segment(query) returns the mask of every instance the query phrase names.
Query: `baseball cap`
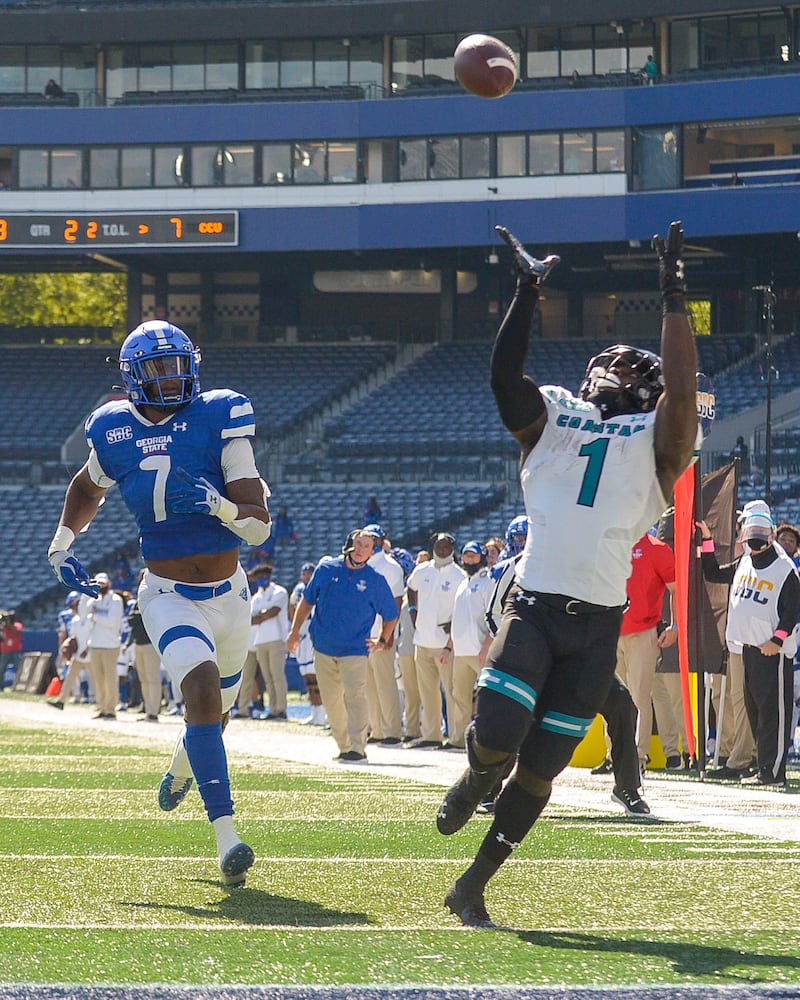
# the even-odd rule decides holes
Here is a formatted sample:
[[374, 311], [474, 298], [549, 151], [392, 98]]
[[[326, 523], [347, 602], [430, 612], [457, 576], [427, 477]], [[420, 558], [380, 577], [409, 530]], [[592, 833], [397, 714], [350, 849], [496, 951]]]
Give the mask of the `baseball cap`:
[[461, 555], [467, 552], [471, 552], [479, 555], [480, 556], [487, 556], [487, 547], [477, 540], [470, 540], [464, 544], [461, 551]]
[[94, 575], [94, 582], [97, 584], [110, 584], [110, 578], [105, 572], [101, 572]]
[[381, 526], [375, 523], [365, 525], [361, 530], [362, 533], [381, 540], [385, 539], [385, 533]]
[[311, 562], [307, 562], [302, 564], [301, 568], [301, 572], [307, 571], [312, 572], [316, 569], [315, 564]]

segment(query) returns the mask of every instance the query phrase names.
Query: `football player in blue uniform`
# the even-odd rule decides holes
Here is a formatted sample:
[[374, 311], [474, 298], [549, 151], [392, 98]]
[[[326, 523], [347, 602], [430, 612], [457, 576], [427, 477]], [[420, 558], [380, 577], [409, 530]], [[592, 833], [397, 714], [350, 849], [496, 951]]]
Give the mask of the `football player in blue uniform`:
[[107, 490], [116, 484], [138, 525], [145, 570], [137, 596], [145, 626], [174, 685], [182, 690], [186, 727], [159, 790], [161, 808], [171, 810], [183, 799], [195, 778], [216, 837], [222, 880], [228, 886], [242, 885], [255, 854], [236, 834], [226, 755], [222, 738], [223, 721], [236, 698], [248, 645], [250, 622], [249, 588], [239, 557], [240, 540], [260, 546], [270, 534], [269, 492], [256, 467], [251, 440], [256, 432], [250, 399], [228, 388], [200, 392], [200, 353], [183, 330], [163, 320], [144, 322], [129, 335], [120, 349], [119, 366], [127, 399], [110, 400], [91, 413], [85, 424], [90, 457], [68, 486], [60, 521], [47, 556], [58, 579], [69, 588], [96, 597], [97, 587], [71, 550], [76, 536], [92, 521]]

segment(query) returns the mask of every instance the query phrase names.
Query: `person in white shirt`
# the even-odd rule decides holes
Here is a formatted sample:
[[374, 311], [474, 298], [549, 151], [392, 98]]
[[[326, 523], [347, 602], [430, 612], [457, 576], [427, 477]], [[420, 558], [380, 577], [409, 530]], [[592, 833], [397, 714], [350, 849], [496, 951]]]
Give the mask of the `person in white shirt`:
[[[313, 614], [313, 608], [308, 617], [302, 624], [300, 631], [300, 641], [294, 655], [297, 663], [299, 672], [305, 684], [311, 709], [310, 715], [302, 723], [323, 727], [328, 723], [326, 712], [322, 702], [319, 686], [315, 671], [313, 643], [310, 636], [310, 625]], [[311, 561], [301, 564], [300, 579], [291, 592], [289, 600], [289, 619], [290, 623], [316, 567]]]
[[450, 638], [447, 645], [453, 652], [451, 697], [448, 706], [448, 729], [449, 737], [444, 746], [460, 749], [466, 748], [464, 734], [472, 716], [473, 696], [474, 687], [484, 662], [489, 632], [486, 620], [486, 611], [494, 586], [488, 567], [488, 553], [485, 545], [477, 540], [470, 540], [461, 548], [461, 565], [466, 575], [459, 585], [455, 594]]
[[88, 613], [93, 622], [90, 644], [90, 669], [95, 689], [97, 712], [94, 719], [115, 720], [118, 697], [117, 665], [120, 649], [120, 633], [124, 612], [124, 602], [121, 596], [112, 590], [109, 576], [105, 573], [97, 573], [94, 579], [101, 595], [88, 601]]
[[456, 590], [466, 574], [454, 561], [455, 539], [450, 533], [441, 532], [433, 535], [428, 546], [433, 558], [416, 567], [408, 580], [409, 610], [414, 627], [415, 662], [422, 709], [421, 738], [408, 745], [423, 748], [438, 748], [442, 746], [442, 705], [440, 683], [444, 686], [448, 719], [452, 717], [452, 687], [452, 653], [446, 653], [452, 618]]
[[67, 604], [72, 610], [72, 615], [65, 623], [65, 638], [60, 648], [66, 667], [59, 696], [47, 703], [62, 711], [66, 701], [76, 686], [82, 671], [86, 669], [89, 675], [90, 653], [89, 645], [94, 621], [88, 616], [88, 598], [74, 590], [68, 595]]
[[[385, 745], [399, 745], [402, 741], [402, 709], [399, 690], [395, 676], [395, 647], [393, 634], [391, 644], [373, 648], [368, 657], [367, 696], [371, 735], [368, 742], [379, 742]], [[368, 524], [361, 531], [373, 539], [374, 551], [367, 563], [386, 579], [397, 605], [398, 617], [405, 589], [403, 568], [383, 547], [385, 533], [379, 524]], [[376, 641], [382, 633], [383, 619], [377, 614], [369, 637]]]
[[[251, 623], [255, 628], [255, 649], [257, 662], [266, 683], [270, 711], [265, 718], [270, 721], [287, 719], [287, 696], [288, 688], [285, 670], [287, 651], [286, 639], [289, 631], [288, 610], [288, 593], [285, 588], [271, 581], [273, 566], [265, 563], [251, 571], [251, 577], [257, 581], [258, 589], [251, 599]], [[244, 696], [249, 697], [248, 691], [244, 691]]]

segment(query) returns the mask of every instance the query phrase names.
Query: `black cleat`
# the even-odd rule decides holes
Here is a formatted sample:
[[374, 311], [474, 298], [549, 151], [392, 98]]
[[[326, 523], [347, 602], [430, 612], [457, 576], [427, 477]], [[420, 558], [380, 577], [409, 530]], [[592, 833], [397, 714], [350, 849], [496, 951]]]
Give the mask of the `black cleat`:
[[612, 762], [609, 758], [605, 758], [599, 765], [592, 769], [590, 773], [593, 775], [602, 775], [611, 774], [613, 771], [613, 766]]
[[467, 880], [462, 878], [455, 881], [447, 891], [444, 902], [445, 907], [461, 919], [464, 926], [480, 929], [496, 929], [497, 925], [492, 921], [486, 909], [483, 892], [477, 885], [472, 884]]
[[436, 821], [438, 831], [445, 836], [453, 835], [466, 824], [489, 789], [477, 780], [479, 777], [470, 767], [463, 774], [447, 793], [439, 808]]

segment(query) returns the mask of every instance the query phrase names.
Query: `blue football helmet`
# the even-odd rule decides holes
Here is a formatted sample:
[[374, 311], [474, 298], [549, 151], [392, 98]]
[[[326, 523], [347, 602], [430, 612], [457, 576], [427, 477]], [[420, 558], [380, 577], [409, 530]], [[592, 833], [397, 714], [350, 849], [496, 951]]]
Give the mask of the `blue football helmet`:
[[415, 567], [415, 562], [413, 557], [407, 549], [398, 547], [393, 547], [390, 551], [390, 555], [399, 563], [402, 568], [405, 575], [409, 576]]
[[154, 320], [143, 323], [129, 334], [120, 349], [119, 364], [125, 391], [133, 404], [170, 408], [179, 408], [192, 400], [200, 393], [199, 370], [201, 354], [183, 330], [163, 320]]
[[502, 557], [506, 557], [520, 554], [524, 548], [528, 533], [528, 519], [526, 515], [518, 515], [509, 524], [505, 532], [506, 551]]

